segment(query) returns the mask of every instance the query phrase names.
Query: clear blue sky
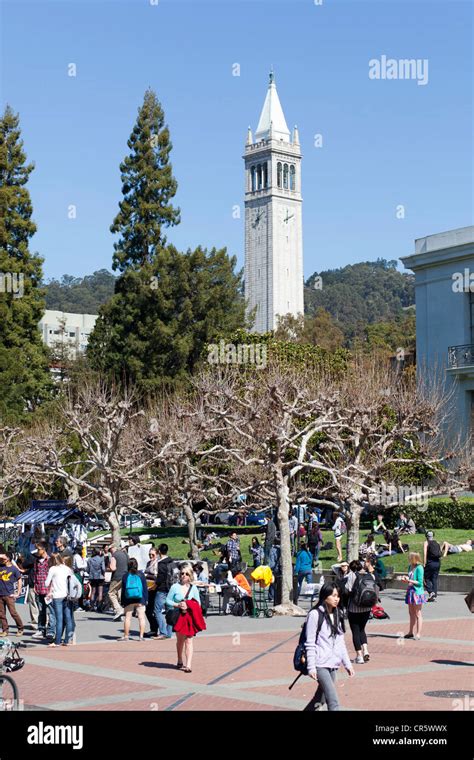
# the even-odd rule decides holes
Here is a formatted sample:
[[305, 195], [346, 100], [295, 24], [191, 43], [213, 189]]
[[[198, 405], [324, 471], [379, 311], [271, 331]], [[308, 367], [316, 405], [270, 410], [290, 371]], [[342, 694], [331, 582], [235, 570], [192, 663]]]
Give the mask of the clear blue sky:
[[[64, 0], [27, 2], [2, 0], [2, 100], [20, 112], [26, 151], [37, 166], [29, 184], [38, 231], [31, 244], [44, 257], [46, 278], [68, 273], [79, 276], [111, 265], [113, 238], [109, 231], [120, 197], [119, 163], [127, 152], [126, 144], [146, 87], [154, 88], [164, 107], [173, 142], [172, 161], [179, 188], [176, 200], [182, 211], [182, 223], [167, 235], [180, 249], [197, 246], [227, 246], [243, 265], [243, 220], [232, 219], [232, 206], [243, 203], [243, 150], [248, 123], [255, 130], [266, 92], [269, 67], [273, 64], [280, 97], [289, 127], [298, 124], [303, 152], [304, 274], [378, 257], [397, 258], [412, 253], [414, 238], [472, 224], [472, 4], [466, 0], [387, 0], [372, 2], [326, 0], [318, 7], [313, 0], [190, 0], [160, 0], [157, 6], [146, 0]], [[369, 59], [382, 57], [429, 59], [429, 81], [425, 87], [414, 81], [373, 81], [368, 77]], [[77, 205], [77, 220], [67, 219], [68, 204]], [[405, 205], [406, 218], [396, 219], [396, 205]], [[314, 134], [323, 134], [323, 149], [314, 147]], [[66, 75], [69, 62], [77, 65], [76, 78]], [[232, 76], [232, 64], [240, 63], [241, 77]]]

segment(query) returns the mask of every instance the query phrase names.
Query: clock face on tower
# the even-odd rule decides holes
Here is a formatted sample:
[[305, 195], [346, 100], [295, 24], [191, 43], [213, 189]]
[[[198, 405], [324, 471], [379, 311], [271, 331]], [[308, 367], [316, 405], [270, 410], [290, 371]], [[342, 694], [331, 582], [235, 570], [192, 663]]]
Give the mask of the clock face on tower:
[[295, 217], [294, 211], [290, 208], [284, 207], [279, 210], [279, 220], [284, 229], [289, 229], [292, 225], [294, 221]]
[[258, 208], [253, 209], [251, 216], [251, 223], [254, 228], [257, 229], [262, 226], [265, 221], [266, 212], [265, 208], [260, 208], [256, 207]]

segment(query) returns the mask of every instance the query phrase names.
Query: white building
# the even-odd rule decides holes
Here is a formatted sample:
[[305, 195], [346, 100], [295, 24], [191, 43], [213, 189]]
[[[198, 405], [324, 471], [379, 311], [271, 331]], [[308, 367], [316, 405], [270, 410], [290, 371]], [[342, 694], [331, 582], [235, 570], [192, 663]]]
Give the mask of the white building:
[[277, 316], [302, 314], [304, 309], [303, 290], [302, 210], [301, 183], [301, 153], [298, 130], [295, 126], [292, 137], [288, 128], [278, 95], [272, 72], [254, 143], [250, 126], [244, 155], [246, 180], [245, 201], [245, 295], [250, 313], [256, 308], [256, 315], [253, 330], [261, 333], [276, 329], [278, 322]]
[[97, 319], [97, 315], [68, 313], [52, 310], [46, 310], [39, 324], [39, 328], [41, 332], [44, 343], [51, 349], [58, 351], [62, 350], [66, 348], [69, 358], [75, 358], [86, 350], [88, 340]]

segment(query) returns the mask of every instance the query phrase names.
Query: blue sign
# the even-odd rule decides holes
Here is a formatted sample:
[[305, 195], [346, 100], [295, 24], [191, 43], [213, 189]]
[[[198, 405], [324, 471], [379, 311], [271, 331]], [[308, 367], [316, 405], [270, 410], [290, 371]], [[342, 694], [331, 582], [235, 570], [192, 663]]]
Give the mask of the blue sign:
[[74, 506], [66, 500], [32, 500], [32, 509], [65, 509]]

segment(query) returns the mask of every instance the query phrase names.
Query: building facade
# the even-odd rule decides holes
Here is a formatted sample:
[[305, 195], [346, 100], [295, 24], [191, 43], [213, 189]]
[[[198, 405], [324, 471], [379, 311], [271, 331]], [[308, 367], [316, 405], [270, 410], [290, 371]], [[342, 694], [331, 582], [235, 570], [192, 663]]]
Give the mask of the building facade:
[[68, 358], [73, 359], [86, 350], [89, 338], [97, 319], [97, 315], [68, 313], [52, 310], [46, 310], [39, 324], [40, 329], [44, 343], [54, 352], [67, 354]]
[[245, 296], [249, 313], [255, 313], [253, 331], [262, 333], [276, 329], [279, 317], [288, 314], [295, 316], [304, 312], [303, 289], [303, 249], [302, 232], [301, 153], [298, 130], [295, 126], [291, 137], [283, 112], [272, 73], [254, 140], [249, 126], [244, 156], [245, 166]]
[[417, 368], [419, 373], [439, 374], [446, 382], [446, 391], [454, 393], [448, 431], [449, 436], [454, 442], [458, 436], [474, 445], [474, 225], [429, 236], [415, 240], [415, 254], [401, 259], [405, 266], [415, 272]]

